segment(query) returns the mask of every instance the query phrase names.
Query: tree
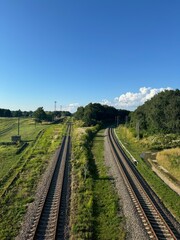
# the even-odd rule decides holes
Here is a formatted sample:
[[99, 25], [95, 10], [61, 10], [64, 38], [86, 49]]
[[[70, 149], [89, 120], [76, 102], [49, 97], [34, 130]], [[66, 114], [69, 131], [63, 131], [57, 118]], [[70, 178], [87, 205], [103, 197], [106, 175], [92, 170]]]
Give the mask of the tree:
[[117, 117], [118, 115], [119, 123], [124, 123], [125, 121], [125, 117], [129, 115], [129, 111], [125, 110], [118, 110], [113, 107], [105, 105], [102, 105], [98, 103], [90, 103], [84, 107], [79, 107], [74, 115], [75, 119], [82, 120], [84, 121], [84, 125], [87, 126], [89, 126], [99, 124], [114, 124], [115, 122], [115, 117]]
[[135, 111], [131, 113], [131, 123], [132, 127], [136, 127], [135, 126], [138, 121], [140, 124], [140, 129], [141, 133], [145, 133], [145, 132], [150, 134], [159, 133], [180, 133], [180, 90], [176, 89], [178, 90], [167, 90], [156, 95], [151, 99], [147, 101], [141, 106], [138, 107]]
[[36, 121], [40, 122], [47, 119], [47, 116], [43, 108], [44, 107], [40, 107], [33, 113], [33, 117], [37, 120]]

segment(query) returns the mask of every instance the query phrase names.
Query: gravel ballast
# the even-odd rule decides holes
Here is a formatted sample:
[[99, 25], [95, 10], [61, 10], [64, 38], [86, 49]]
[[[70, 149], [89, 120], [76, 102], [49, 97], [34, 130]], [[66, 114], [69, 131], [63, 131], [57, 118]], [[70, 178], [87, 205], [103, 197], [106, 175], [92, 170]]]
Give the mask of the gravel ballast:
[[131, 200], [128, 192], [123, 179], [118, 170], [110, 148], [107, 136], [107, 130], [105, 130], [105, 140], [104, 142], [105, 150], [104, 156], [105, 154], [105, 163], [109, 169], [109, 174], [114, 178], [115, 184], [116, 189], [119, 197], [119, 203], [121, 207], [126, 220], [126, 233], [127, 231], [126, 239], [131, 240], [137, 240], [141, 239], [142, 240], [146, 240], [150, 238], [148, 236], [144, 229], [140, 219], [133, 205], [132, 200]]

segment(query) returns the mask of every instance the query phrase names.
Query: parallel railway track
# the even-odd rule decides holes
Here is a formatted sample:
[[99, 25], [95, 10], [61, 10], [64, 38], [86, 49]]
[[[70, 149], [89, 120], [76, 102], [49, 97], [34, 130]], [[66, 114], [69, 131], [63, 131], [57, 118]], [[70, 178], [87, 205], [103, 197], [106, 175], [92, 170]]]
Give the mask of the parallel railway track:
[[175, 228], [164, 211], [162, 209], [156, 201], [152, 194], [152, 191], [148, 185], [139, 173], [134, 165], [128, 158], [121, 147], [114, 133], [113, 129], [108, 129], [108, 138], [111, 148], [112, 153], [116, 162], [118, 169], [123, 178], [128, 190], [130, 196], [132, 200], [144, 227], [150, 239], [180, 239], [180, 233]]
[[40, 200], [36, 213], [33, 217], [31, 226], [27, 234], [26, 240], [35, 240], [46, 239], [50, 240], [57, 239], [66, 239], [67, 236], [66, 225], [68, 198], [68, 184], [69, 166], [68, 162], [70, 145], [70, 135], [71, 127], [69, 124], [66, 135], [63, 139], [61, 146], [57, 155], [57, 159], [52, 178], [49, 182], [49, 186], [47, 186], [46, 190]]

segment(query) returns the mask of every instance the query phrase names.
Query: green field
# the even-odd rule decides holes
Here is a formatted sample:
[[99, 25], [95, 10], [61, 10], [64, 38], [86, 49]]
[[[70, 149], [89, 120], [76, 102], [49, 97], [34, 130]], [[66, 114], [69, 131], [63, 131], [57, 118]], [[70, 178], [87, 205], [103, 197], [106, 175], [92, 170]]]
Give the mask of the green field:
[[[22, 141], [30, 141], [34, 140], [37, 135], [38, 131], [39, 131], [46, 128], [49, 125], [45, 125], [40, 123], [35, 123], [33, 119], [31, 118], [20, 118], [19, 123], [19, 135], [21, 135], [21, 136]], [[5, 142], [10, 142], [11, 140], [11, 136], [18, 135], [18, 119], [16, 118], [0, 118], [0, 143]]]
[[[20, 133], [22, 137], [23, 143], [18, 143], [15, 145], [10, 144], [11, 135], [17, 134], [16, 131], [17, 123], [16, 125], [17, 119], [1, 119], [0, 153], [0, 239], [14, 239], [18, 232], [25, 213], [27, 208], [28, 204], [34, 200], [34, 196], [39, 179], [44, 172], [55, 151], [60, 144], [64, 133], [67, 125], [63, 124], [46, 125], [40, 124], [35, 125], [31, 119], [20, 119]], [[28, 143], [27, 147], [18, 153], [17, 151], [26, 140]]]
[[[20, 156], [16, 154], [17, 150], [23, 145], [21, 144], [15, 144], [17, 145], [10, 144], [11, 142], [11, 136], [16, 135], [17, 135], [18, 131], [18, 122], [17, 118], [0, 118], [0, 179], [4, 176], [6, 175], [10, 168], [13, 168], [17, 163], [20, 157]], [[20, 119], [20, 128], [19, 126], [21, 138], [23, 142], [29, 142], [27, 143], [33, 142], [36, 138], [40, 131], [48, 127], [48, 125], [36, 124], [35, 126], [33, 119]]]

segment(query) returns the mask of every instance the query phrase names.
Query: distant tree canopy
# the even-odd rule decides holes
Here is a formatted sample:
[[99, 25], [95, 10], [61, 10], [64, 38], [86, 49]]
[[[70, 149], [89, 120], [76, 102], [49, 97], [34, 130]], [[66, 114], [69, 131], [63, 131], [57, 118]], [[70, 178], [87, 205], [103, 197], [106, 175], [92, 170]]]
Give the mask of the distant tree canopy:
[[20, 109], [15, 111], [12, 111], [8, 109], [1, 109], [0, 107], [0, 117], [34, 117], [37, 121], [41, 121], [43, 120], [50, 121], [48, 122], [54, 121], [55, 118], [59, 118], [67, 116], [71, 116], [72, 114], [68, 111], [52, 111], [54, 112], [49, 111], [45, 112], [43, 108], [44, 107], [40, 107], [35, 111], [21, 111]]
[[118, 116], [118, 122], [125, 122], [126, 115], [127, 117], [129, 113], [129, 111], [125, 110], [118, 110], [113, 107], [108, 106], [106, 105], [102, 105], [98, 103], [90, 103], [87, 106], [83, 107], [79, 107], [74, 115], [75, 119], [79, 120], [83, 120], [85, 126], [88, 126], [105, 123], [109, 123], [110, 124], [115, 123], [115, 120]]
[[167, 90], [156, 95], [150, 100], [146, 101], [142, 106], [138, 107], [135, 111], [130, 114], [131, 122], [130, 120], [131, 126], [135, 127], [137, 123], [138, 122], [141, 133], [144, 134], [145, 132], [150, 134], [157, 133], [180, 133], [180, 90], [176, 89], [178, 90]]
[[12, 114], [10, 110], [8, 109], [0, 109], [0, 117], [12, 117]]
[[40, 122], [47, 119], [47, 115], [44, 110], [43, 107], [39, 107], [35, 112], [34, 110], [33, 116], [36, 120], [36, 121]]

